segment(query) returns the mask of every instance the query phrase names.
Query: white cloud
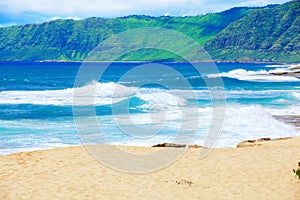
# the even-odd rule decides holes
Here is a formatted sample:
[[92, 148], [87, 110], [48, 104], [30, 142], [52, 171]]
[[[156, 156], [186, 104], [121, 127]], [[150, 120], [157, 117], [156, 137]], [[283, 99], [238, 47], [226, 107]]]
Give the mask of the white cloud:
[[8, 23], [4, 24], [0, 24], [0, 28], [11, 26], [18, 25], [15, 23]]
[[263, 6], [271, 4], [280, 4], [288, 1], [284, 0], [246, 0], [248, 1], [243, 1], [238, 5], [241, 6]]
[[83, 18], [75, 17], [65, 17], [53, 16], [55, 17], [46, 18], [42, 21], [51, 21], [61, 19], [71, 19], [76, 20], [80, 20]]
[[1, 12], [13, 14], [18, 14], [26, 12], [40, 13], [41, 15], [67, 17], [67, 16], [88, 17], [94, 16], [107, 17], [113, 17], [133, 14], [160, 15], [164, 15], [164, 13], [170, 13], [170, 15], [177, 15], [179, 16], [185, 14], [189, 15], [202, 14], [208, 12], [216, 12], [228, 9], [237, 6], [262, 6], [270, 4], [287, 2], [289, 0], [233, 0], [229, 1], [207, 0], [1, 0], [0, 4]]

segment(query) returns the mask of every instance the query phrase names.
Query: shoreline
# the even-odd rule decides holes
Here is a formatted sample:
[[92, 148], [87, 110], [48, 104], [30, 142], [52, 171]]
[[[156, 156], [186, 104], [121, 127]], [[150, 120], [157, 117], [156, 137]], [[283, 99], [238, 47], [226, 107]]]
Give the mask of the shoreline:
[[[173, 64], [180, 63], [188, 63], [190, 62], [182, 61], [134, 61], [83, 61], [78, 61], [58, 60], [51, 60], [31, 61], [10, 61], [0, 60], [0, 64], [3, 63], [26, 63], [30, 64], [31, 63], [40, 64], [45, 63], [49, 64], [54, 63], [52, 64], [58, 63], [56, 64], [62, 63], [66, 64], [79, 63], [121, 63], [119, 64], [126, 63], [133, 63], [131, 64], [140, 63], [169, 63]], [[268, 62], [264, 61], [243, 61], [223, 60], [207, 60], [209, 61], [203, 60], [205, 61], [194, 61], [190, 63], [209, 63], [228, 64], [256, 64], [285, 65], [296, 65], [300, 63], [289, 63], [277, 61], [272, 61]]]
[[[190, 148], [175, 162], [157, 171], [145, 174], [132, 174], [116, 171], [94, 159], [83, 147], [68, 147], [28, 152], [18, 153], [0, 157], [0, 199], [110, 199], [152, 199], [156, 198], [171, 199], [270, 199], [300, 199], [300, 180], [295, 177], [293, 170], [297, 167], [300, 160], [300, 136], [289, 139], [272, 141], [264, 141], [259, 145], [236, 148], [214, 148], [207, 157], [199, 159], [199, 148]], [[119, 147], [127, 151], [146, 153], [157, 149], [153, 148], [129, 147]]]
[[[173, 148], [175, 149], [180, 148], [195, 149], [208, 148], [212, 150], [223, 149], [234, 149], [246, 147], [250, 147], [263, 145], [267, 143], [277, 142], [278, 141], [282, 141], [300, 138], [300, 136], [296, 135], [298, 136], [291, 136], [276, 138], [269, 138], [249, 139], [243, 140], [238, 143], [234, 146], [228, 147], [214, 147], [210, 148], [205, 146], [203, 146], [196, 144], [189, 144], [191, 145], [172, 143], [160, 143], [149, 146], [127, 145], [125, 145], [103, 144], [106, 146], [111, 146], [123, 148], [139, 148], [150, 149], [169, 148]], [[78, 148], [86, 148], [85, 145], [70, 145], [68, 146], [55, 147], [43, 148], [44, 149], [36, 148], [32, 148], [31, 150], [14, 152], [8, 154], [0, 155], [0, 157], [11, 156], [15, 154], [26, 153], [32, 153], [42, 151], [49, 151], [57, 149]], [[97, 144], [95, 145], [99, 145], [101, 144]]]

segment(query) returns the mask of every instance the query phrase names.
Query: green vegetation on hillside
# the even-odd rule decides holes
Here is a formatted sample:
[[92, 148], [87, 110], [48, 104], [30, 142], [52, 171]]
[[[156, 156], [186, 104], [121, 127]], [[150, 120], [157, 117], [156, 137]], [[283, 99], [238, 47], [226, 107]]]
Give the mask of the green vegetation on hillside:
[[[51, 60], [78, 61], [84, 60], [93, 49], [100, 43], [114, 35], [130, 29], [146, 27], [158, 27], [172, 29], [183, 33], [197, 41], [200, 44], [205, 46], [205, 48], [215, 60], [246, 61], [269, 61], [300, 62], [300, 0], [295, 0], [281, 5], [276, 5], [259, 8], [235, 8], [222, 12], [200, 16], [184, 17], [153, 17], [141, 15], [135, 15], [113, 19], [91, 18], [76, 21], [74, 20], [57, 20], [41, 24], [33, 24], [0, 28], [0, 60], [13, 61], [28, 61]], [[158, 50], [148, 49], [140, 50], [121, 56], [119, 60], [146, 60], [151, 61], [155, 60], [178, 61], [183, 59], [172, 53]], [[180, 46], [180, 41], [174, 40], [174, 45]], [[119, 47], [112, 47], [112, 52]], [[110, 56], [105, 58], [110, 60]], [[157, 39], [151, 38], [152, 41]]]
[[[136, 15], [113, 19], [91, 18], [77, 21], [73, 20], [57, 20], [46, 23], [7, 27], [0, 29], [0, 60], [27, 60], [31, 61], [42, 60], [84, 60], [88, 53], [92, 50], [101, 42], [113, 35], [133, 28], [152, 27], [161, 27], [179, 31], [191, 37], [201, 44], [212, 38], [232, 22], [243, 17], [253, 10], [252, 8], [236, 8], [223, 12], [214, 14], [210, 14], [202, 16], [184, 17], [160, 17], [140, 16]], [[160, 51], [151, 51], [151, 54], [144, 50], [144, 55], [140, 52], [127, 58], [123, 57], [124, 60], [153, 60], [158, 57], [164, 60], [178, 60], [170, 54], [164, 53], [165, 57], [163, 57]]]
[[211, 55], [216, 59], [227, 60], [238, 60], [245, 59], [243, 60], [270, 61], [300, 62], [300, 0], [295, 0], [279, 6], [255, 10], [248, 15], [232, 23], [222, 31], [214, 38], [206, 44], [206, 48], [210, 50]]

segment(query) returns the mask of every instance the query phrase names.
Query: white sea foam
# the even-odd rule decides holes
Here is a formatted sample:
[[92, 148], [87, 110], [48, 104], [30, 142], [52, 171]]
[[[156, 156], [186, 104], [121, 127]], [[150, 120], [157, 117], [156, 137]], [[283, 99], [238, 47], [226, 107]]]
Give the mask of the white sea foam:
[[[287, 124], [276, 119], [273, 116], [277, 109], [267, 108], [257, 105], [245, 106], [237, 104], [227, 106], [225, 116], [223, 121], [219, 119], [219, 123], [223, 123], [223, 130], [216, 146], [219, 147], [228, 147], [237, 145], [240, 141], [248, 139], [256, 139], [266, 137], [275, 138], [291, 136], [297, 136], [298, 134], [297, 129], [291, 125]], [[198, 131], [196, 131], [195, 139], [193, 143], [203, 145], [206, 137], [212, 137], [212, 135], [207, 135], [211, 125], [212, 120], [217, 120], [212, 118], [212, 107], [207, 107], [205, 108], [199, 108], [199, 118]], [[133, 145], [144, 145], [148, 146], [159, 143], [166, 142], [172, 142], [177, 135], [173, 133], [173, 135], [169, 132], [156, 135], [146, 140], [140, 140], [136, 138], [131, 138], [129, 140], [117, 141], [121, 144]], [[186, 124], [184, 125], [177, 121], [172, 124], [172, 121], [168, 121], [165, 125], [169, 129], [180, 129], [181, 126], [185, 127], [184, 131], [187, 133], [192, 133], [196, 130], [187, 128], [193, 125]], [[133, 119], [136, 119], [138, 124], [141, 123], [151, 123], [152, 120], [148, 121], [149, 116], [145, 114], [139, 114]], [[191, 119], [197, 117], [198, 116], [187, 116]], [[177, 142], [181, 142], [178, 138]]]
[[[74, 90], [76, 90], [76, 94], [77, 102], [84, 104], [90, 95], [94, 95], [94, 101], [95, 105], [103, 105], [112, 103], [112, 96], [115, 95], [114, 102], [121, 101], [125, 95], [129, 95], [132, 89], [124, 86], [118, 86], [123, 88], [118, 89], [119, 94], [114, 94], [114, 89], [117, 85], [113, 83], [99, 83], [93, 82], [83, 87], [72, 89], [74, 88], [70, 88], [61, 90], [54, 90], [32, 91], [4, 91], [0, 92], [0, 104], [26, 104], [49, 105], [56, 105], [58, 106], [73, 105], [73, 98]], [[92, 91], [94, 88], [94, 92]]]
[[292, 71], [287, 68], [275, 68], [277, 69], [269, 70], [268, 73], [270, 74], [275, 73], [273, 74], [279, 73], [283, 73], [290, 72]]
[[286, 68], [290, 66], [286, 65], [267, 65], [264, 67], [269, 68]]
[[[224, 100], [243, 99], [257, 99], [272, 98], [276, 98], [284, 96], [288, 96], [291, 95], [297, 98], [299, 98], [300, 91], [298, 90], [228, 90], [224, 91], [220, 91], [226, 95], [226, 99]], [[187, 90], [175, 90], [177, 94], [178, 94], [182, 97], [187, 100], [196, 100], [194, 99], [201, 100], [211, 100], [210, 91], [208, 90], [195, 90], [191, 91]]]
[[292, 95], [300, 101], [300, 92], [292, 92]]
[[[227, 104], [224, 120], [218, 121], [223, 124], [223, 130], [216, 147], [230, 147], [234, 146], [241, 141], [247, 139], [256, 139], [264, 137], [276, 138], [281, 137], [294, 136], [298, 135], [297, 129], [276, 119], [272, 115], [295, 114], [299, 114], [300, 109], [294, 106], [281, 110], [273, 108], [267, 108], [257, 105], [253, 105], [249, 106], [237, 104]], [[109, 120], [114, 116], [98, 116], [99, 124], [105, 124], [105, 135], [113, 145], [114, 144], [150, 146], [158, 143], [169, 142], [173, 142], [177, 135], [177, 130], [183, 128], [184, 134], [179, 137], [193, 137], [190, 133], [196, 132], [195, 139], [192, 143], [203, 145], [206, 137], [212, 137], [208, 133], [212, 120], [212, 107], [205, 107], [203, 108], [198, 108], [199, 116], [187, 115], [186, 124], [181, 124], [181, 115], [180, 111], [173, 112], [169, 110], [166, 113], [166, 122], [164, 125], [165, 131], [158, 134], [154, 133], [154, 135], [146, 139], [142, 139], [134, 137], [130, 137], [119, 130], [117, 125], [113, 124], [113, 120]], [[9, 136], [13, 141], [14, 145], [19, 146], [15, 144], [20, 142], [20, 149], [0, 149], [0, 155], [21, 151], [30, 151], [32, 146], [41, 149], [58, 146], [67, 146], [70, 144], [80, 144], [80, 140], [76, 141], [75, 126], [69, 121], [59, 121], [59, 124], [48, 124], [44, 120], [37, 124], [37, 120], [31, 121], [16, 120], [4, 121], [0, 122], [1, 127], [13, 128], [22, 127], [27, 127], [25, 131], [29, 133], [38, 131], [42, 127], [48, 126], [54, 135], [46, 133], [34, 135], [34, 140], [31, 139], [32, 135], [26, 136], [23, 129], [22, 134], [13, 136], [20, 139], [15, 139]], [[132, 114], [132, 121], [126, 122], [141, 125], [150, 124], [153, 122], [149, 119], [149, 115], [144, 113]], [[198, 117], [198, 129], [193, 129], [193, 120]], [[62, 140], [61, 127], [64, 127], [63, 132], [66, 131], [64, 138]], [[175, 141], [180, 142], [182, 140], [178, 137]], [[56, 137], [59, 140], [49, 140]], [[147, 129], [156, 129], [151, 126]], [[198, 109], [190, 107], [186, 109]], [[39, 145], [37, 146], [37, 140]], [[182, 141], [186, 140], [183, 138]]]
[[181, 106], [185, 105], [186, 101], [185, 99], [181, 97], [177, 94], [172, 94], [172, 92], [169, 92], [165, 90], [155, 89], [140, 89], [136, 94], [136, 96], [146, 101], [152, 102], [152, 103], [160, 105], [173, 106]]
[[293, 105], [285, 107], [273, 109], [271, 108], [265, 108], [265, 110], [266, 110], [271, 114], [277, 116], [292, 116], [290, 115], [299, 116], [300, 114], [300, 104], [296, 104], [294, 105]]
[[[169, 90], [154, 88], [144, 88], [128, 87], [123, 85], [110, 82], [111, 83], [103, 83], [93, 82], [85, 86], [76, 89], [71, 88], [60, 90], [29, 91], [4, 91], [0, 92], [0, 104], [15, 104], [13, 105], [22, 104], [45, 105], [65, 106], [80, 105], [110, 105], [132, 97], [136, 97], [147, 102], [143, 105], [139, 107], [147, 109], [152, 108], [155, 105], [159, 105], [167, 109], [182, 107], [186, 105], [188, 100], [211, 100], [211, 95], [209, 90], [183, 90], [177, 89], [173, 90]], [[232, 90], [228, 91], [223, 91], [227, 98], [228, 99], [255, 98], [275, 98], [289, 94], [293, 96], [297, 99], [300, 99], [300, 92], [293, 90]], [[74, 95], [74, 91], [76, 96], [75, 100], [73, 102]]]
[[[257, 105], [245, 106], [239, 105], [231, 106], [226, 107], [226, 113], [223, 124], [223, 130], [221, 135], [216, 146], [219, 147], [230, 147], [237, 145], [240, 141], [248, 139], [255, 139], [267, 137], [274, 138], [293, 136], [297, 136], [299, 133], [296, 128], [291, 125], [279, 121], [273, 117], [273, 113], [275, 113], [278, 109], [265, 108], [261, 106]], [[203, 140], [203, 132], [196, 140], [196, 143], [202, 144]]]
[[250, 70], [248, 71], [244, 69], [238, 69], [227, 72], [225, 72], [217, 74], [211, 74], [207, 75], [208, 78], [225, 77], [232, 78], [240, 80], [258, 82], [300, 82], [300, 79], [291, 76], [271, 75], [269, 74], [272, 73], [285, 72], [288, 70], [286, 69], [276, 69], [268, 71], [265, 70], [253, 71]]
[[160, 89], [151, 88], [149, 89], [143, 88], [127, 87], [123, 85], [111, 82], [107, 83], [101, 83], [94, 81], [89, 84], [82, 87], [76, 88], [71, 88], [60, 90], [27, 91], [4, 91], [0, 92], [0, 104], [24, 104], [47, 105], [63, 106], [80, 105], [107, 105], [116, 103], [131, 97], [136, 96], [139, 98], [152, 104], [157, 104], [165, 106], [181, 106], [185, 104], [185, 99], [177, 96], [177, 94], [173, 94], [171, 91]]
[[287, 104], [285, 103], [290, 103], [290, 101], [285, 99], [280, 99], [272, 101], [275, 103], [282, 103]]
[[[225, 116], [223, 120], [218, 119], [218, 123], [223, 123], [223, 130], [219, 142], [216, 146], [221, 147], [235, 146], [239, 142], [246, 139], [256, 139], [266, 137], [276, 138], [281, 137], [294, 136], [298, 135], [297, 129], [291, 125], [285, 123], [276, 119], [273, 115], [282, 114], [280, 115], [288, 114], [295, 114], [295, 109], [289, 108], [294, 111], [294, 113], [288, 112], [288, 109], [279, 110], [274, 108], [265, 108], [259, 105], [253, 105], [249, 106], [237, 104], [231, 104], [226, 107]], [[183, 122], [178, 120], [182, 116], [166, 112], [167, 115], [171, 114], [174, 118], [168, 116], [165, 125], [171, 128], [180, 128], [182, 125], [187, 133], [191, 133], [195, 131], [194, 129], [189, 129], [189, 127], [193, 127], [193, 124], [188, 124], [189, 121], [193, 122], [193, 119], [198, 118], [198, 128], [195, 143], [202, 145], [208, 133], [212, 120], [217, 120], [212, 118], [213, 107], [207, 107], [203, 108], [198, 108], [199, 116], [190, 115], [185, 122], [186, 124], [179, 124]], [[132, 118], [137, 124], [150, 123], [152, 122], [147, 114], [138, 114]], [[149, 140], [141, 142], [144, 144], [152, 145], [163, 141], [159, 141], [152, 138]], [[172, 125], [172, 120], [177, 120], [173, 123]], [[136, 144], [138, 141], [133, 139]], [[196, 108], [187, 108], [191, 110]], [[174, 137], [174, 135], [170, 135], [170, 137]], [[300, 109], [297, 109], [299, 114]], [[168, 133], [165, 137], [167, 138]]]
[[232, 133], [234, 132], [242, 134], [248, 138], [257, 138], [265, 136], [271, 135], [275, 137], [286, 135], [295, 134], [297, 130], [293, 127], [277, 120], [273, 117], [272, 112], [278, 109], [270, 109], [272, 108], [267, 109], [259, 105], [253, 105], [251, 106], [243, 106], [231, 107], [226, 110], [226, 117], [224, 131]]
[[296, 64], [294, 65], [290, 65], [289, 68], [291, 70], [299, 70], [300, 68], [300, 64]]
[[114, 83], [113, 82], [105, 83], [101, 83], [94, 81], [93, 82], [85, 86], [73, 89], [67, 89], [62, 92], [68, 92], [66, 97], [67, 97], [69, 101], [67, 105], [106, 105], [116, 103], [121, 101], [133, 95], [136, 90], [136, 88], [132, 87], [127, 87], [123, 85]]

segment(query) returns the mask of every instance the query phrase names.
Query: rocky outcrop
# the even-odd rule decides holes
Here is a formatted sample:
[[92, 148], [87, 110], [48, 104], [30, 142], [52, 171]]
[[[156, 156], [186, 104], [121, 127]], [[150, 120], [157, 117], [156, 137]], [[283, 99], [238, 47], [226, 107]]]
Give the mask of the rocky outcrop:
[[300, 116], [298, 115], [286, 115], [282, 116], [274, 116], [276, 119], [283, 122], [291, 125], [295, 127], [299, 130], [300, 130]]
[[237, 148], [246, 147], [259, 146], [266, 142], [274, 141], [283, 140], [291, 139], [293, 137], [286, 137], [284, 138], [279, 138], [275, 139], [267, 138], [261, 138], [257, 140], [247, 140], [240, 142], [237, 146]]
[[291, 71], [293, 72], [279, 72], [269, 73], [272, 75], [282, 75], [289, 76], [300, 77], [300, 71], [294, 71], [296, 72]]
[[300, 71], [300, 64], [295, 64], [297, 65], [293, 65], [289, 68], [292, 70], [298, 70], [299, 69]]
[[158, 144], [151, 146], [154, 147], [166, 147], [181, 148], [187, 148], [185, 147], [192, 148], [201, 148], [201, 146], [197, 145], [186, 145], [182, 144], [166, 143], [161, 143], [163, 144]]

